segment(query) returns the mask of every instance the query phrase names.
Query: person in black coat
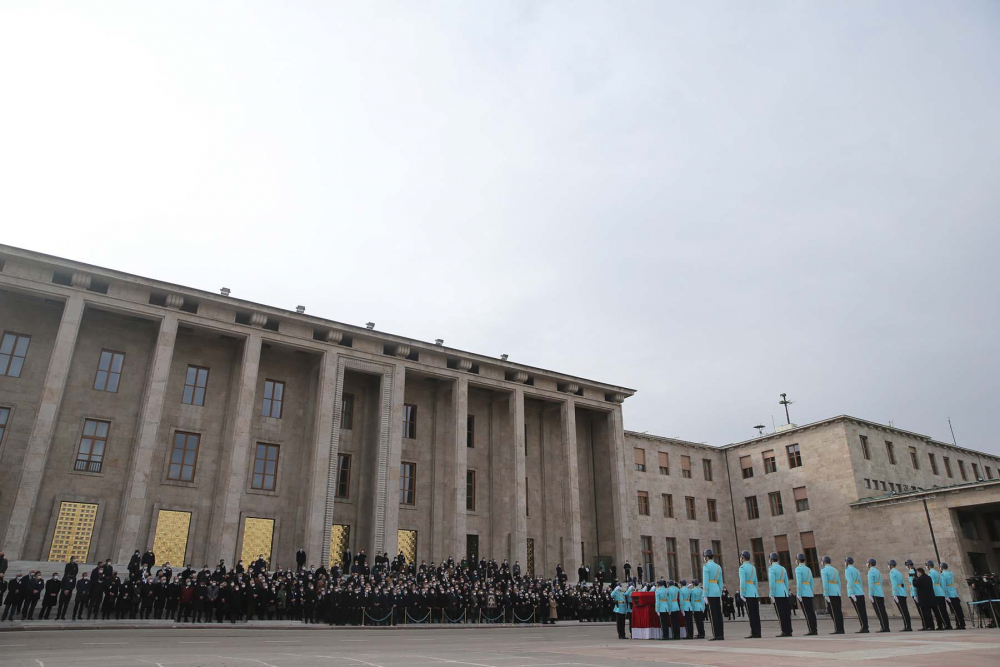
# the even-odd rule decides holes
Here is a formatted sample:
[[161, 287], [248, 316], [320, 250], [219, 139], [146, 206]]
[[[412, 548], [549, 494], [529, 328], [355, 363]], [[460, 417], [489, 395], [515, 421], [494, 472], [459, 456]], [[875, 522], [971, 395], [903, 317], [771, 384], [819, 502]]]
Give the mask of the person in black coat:
[[46, 585], [40, 572], [35, 572], [34, 577], [22, 584], [22, 588], [26, 591], [22, 611], [22, 620], [32, 620], [36, 606], [44, 590]]
[[923, 568], [917, 568], [915, 577], [912, 584], [917, 593], [917, 605], [920, 612], [923, 627], [920, 629], [923, 631], [934, 630], [934, 623], [933, 610], [937, 603], [934, 590], [933, 581]]
[[71, 576], [75, 580], [78, 575], [79, 571], [79, 566], [76, 561], [76, 557], [71, 555], [70, 561], [65, 565], [64, 570], [64, 576]]
[[[147, 550], [140, 559], [140, 567], [147, 569], [151, 569], [155, 564], [156, 560], [155, 553], [150, 550]], [[135, 551], [135, 555], [137, 555], [139, 551]]]
[[56, 606], [58, 602], [59, 594], [62, 588], [62, 583], [57, 573], [53, 573], [51, 578], [44, 585], [44, 596], [42, 599], [42, 606], [39, 619], [48, 619], [50, 615], [52, 607]]
[[76, 579], [75, 575], [64, 575], [62, 581], [58, 599], [56, 620], [65, 620], [66, 613], [72, 598], [73, 593], [75, 589]]
[[4, 610], [0, 621], [13, 620], [13, 616], [19, 609], [23, 598], [21, 592], [22, 576], [17, 576], [11, 581], [7, 587], [7, 594], [3, 601], [4, 606]]
[[127, 569], [128, 570], [130, 579], [135, 580], [140, 579], [142, 568], [143, 568], [139, 550], [135, 550], [130, 559]]
[[90, 586], [91, 582], [88, 578], [88, 574], [84, 572], [80, 580], [76, 581], [76, 596], [73, 609], [72, 620], [82, 619], [84, 610], [88, 610], [88, 618], [90, 618], [89, 607]]
[[301, 570], [303, 569], [307, 559], [307, 555], [304, 549], [299, 548], [296, 553], [296, 562], [297, 570]]

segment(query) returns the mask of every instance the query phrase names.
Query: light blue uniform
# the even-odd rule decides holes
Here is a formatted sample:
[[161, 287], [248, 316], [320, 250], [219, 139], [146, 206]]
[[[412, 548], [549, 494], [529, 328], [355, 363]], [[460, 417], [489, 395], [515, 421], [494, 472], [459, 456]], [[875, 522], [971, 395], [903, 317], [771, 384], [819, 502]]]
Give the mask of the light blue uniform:
[[749, 562], [744, 562], [739, 568], [740, 594], [745, 598], [754, 598], [758, 597], [756, 568]]
[[821, 576], [823, 587], [824, 597], [841, 596], [841, 585], [839, 573], [832, 565], [828, 564], [821, 569]]
[[935, 568], [929, 568], [927, 573], [931, 578], [933, 583], [934, 595], [937, 597], [945, 597], [945, 592], [941, 585], [941, 574]]
[[722, 568], [713, 560], [705, 563], [703, 567], [703, 575], [704, 597], [722, 597], [722, 590], [724, 586]]
[[862, 578], [859, 570], [852, 565], [847, 565], [844, 571], [844, 575], [846, 586], [847, 595], [851, 597], [864, 596]]
[[668, 611], [667, 598], [667, 588], [663, 586], [657, 586], [655, 593], [655, 612], [660, 613]]
[[613, 611], [617, 614], [627, 614], [629, 611], [629, 604], [631, 597], [631, 595], [634, 589], [631, 585], [627, 590], [623, 591], [619, 588], [615, 588], [612, 593], [612, 597], [616, 603]]
[[679, 611], [679, 589], [675, 586], [670, 586], [666, 589], [667, 593], [667, 605], [668, 603], [667, 612], [675, 612]]
[[906, 590], [905, 581], [902, 573], [895, 568], [891, 568], [889, 573], [890, 575], [891, 590], [894, 597], [906, 597]]
[[814, 597], [813, 586], [813, 576], [810, 568], [806, 564], [801, 564], [795, 568], [795, 573], [796, 593], [799, 598]]
[[679, 609], [682, 613], [692, 611], [691, 602], [691, 592], [686, 586], [679, 589]]
[[771, 564], [768, 570], [768, 577], [769, 589], [771, 597], [789, 597], [789, 592], [788, 578], [787, 571], [780, 563], [776, 562]]
[[954, 581], [955, 581], [955, 576], [953, 572], [949, 570], [945, 570], [941, 572], [941, 585], [945, 592], [947, 598], [959, 598]]
[[910, 592], [915, 604], [917, 599], [917, 591], [913, 584], [915, 576], [915, 569], [910, 569], [908, 572], [908, 579], [910, 586]]
[[705, 608], [703, 592], [702, 587], [696, 586], [691, 589], [691, 604], [693, 612], [703, 612]]
[[868, 571], [867, 575], [869, 595], [871, 597], [884, 597], [884, 594], [882, 586], [882, 576], [877, 567], [871, 567]]

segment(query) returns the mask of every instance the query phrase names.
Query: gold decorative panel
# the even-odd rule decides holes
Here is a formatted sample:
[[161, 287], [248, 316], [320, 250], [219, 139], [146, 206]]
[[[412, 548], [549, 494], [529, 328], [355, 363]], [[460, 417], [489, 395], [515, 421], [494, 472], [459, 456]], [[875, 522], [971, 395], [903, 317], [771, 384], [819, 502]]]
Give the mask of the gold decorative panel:
[[526, 567], [528, 576], [533, 579], [534, 577], [534, 566], [535, 562], [534, 553], [534, 542], [533, 538], [527, 538], [526, 547], [527, 560]]
[[[330, 552], [330, 558], [329, 567], [333, 567], [334, 564], [339, 564], [343, 566], [341, 559], [343, 553], [349, 547], [350, 533], [350, 526], [346, 525], [334, 524], [331, 529]], [[348, 569], [351, 564], [347, 564]]]
[[167, 510], [159, 510], [154, 539], [153, 551], [156, 557], [156, 565], [161, 565], [168, 562], [174, 567], [182, 567], [185, 563], [185, 556], [191, 518], [191, 512]]
[[98, 504], [68, 502], [61, 502], [48, 558], [49, 562], [68, 562], [72, 556], [76, 556], [79, 562], [85, 562], [87, 558], [98, 508]]
[[411, 563], [415, 563], [417, 554], [417, 531], [413, 530], [403, 530], [401, 529], [397, 531], [397, 536], [399, 552], [403, 554], [407, 561]]
[[270, 565], [274, 525], [274, 519], [252, 518], [247, 517], [245, 521], [241, 557], [246, 568], [262, 554], [266, 562]]

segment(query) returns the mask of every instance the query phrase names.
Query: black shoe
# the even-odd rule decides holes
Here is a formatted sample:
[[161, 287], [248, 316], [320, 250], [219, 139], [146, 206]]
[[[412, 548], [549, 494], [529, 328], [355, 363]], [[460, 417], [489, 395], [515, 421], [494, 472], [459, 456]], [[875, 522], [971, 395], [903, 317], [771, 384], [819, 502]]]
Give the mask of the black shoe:
[[888, 629], [882, 629], [876, 632], [881, 633], [887, 633], [891, 631]]
[[752, 635], [745, 637], [745, 639], [748, 639], [761, 638], [760, 635]]
[[869, 633], [869, 630], [867, 629], [862, 629], [857, 631], [856, 630], [855, 634], [865, 634]]
[[707, 640], [710, 641], [721, 641], [725, 639], [722, 637], [714, 637]]
[[905, 632], [909, 632], [914, 630], [910, 627], [905, 627], [900, 631]]
[[841, 635], [846, 634], [845, 631], [836, 631], [828, 634], [835, 635]]
[[804, 636], [814, 636], [818, 635], [818, 632], [814, 631], [813, 632], [809, 632]]

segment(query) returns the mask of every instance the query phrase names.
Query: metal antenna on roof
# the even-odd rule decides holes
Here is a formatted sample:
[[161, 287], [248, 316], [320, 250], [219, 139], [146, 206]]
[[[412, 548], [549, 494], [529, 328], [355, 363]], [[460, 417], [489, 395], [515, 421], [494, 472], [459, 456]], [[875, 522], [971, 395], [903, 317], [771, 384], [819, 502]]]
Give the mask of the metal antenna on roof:
[[784, 406], [786, 413], [786, 420], [789, 426], [791, 424], [790, 419], [789, 413], [788, 406], [794, 402], [787, 400], [786, 393], [779, 394], [783, 399], [778, 403]]
[[951, 421], [950, 417], [948, 417], [949, 428], [951, 432], [953, 440], [953, 444], [957, 447], [957, 443]]

